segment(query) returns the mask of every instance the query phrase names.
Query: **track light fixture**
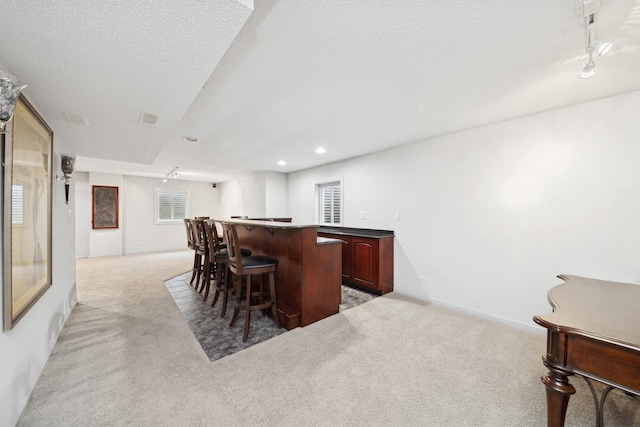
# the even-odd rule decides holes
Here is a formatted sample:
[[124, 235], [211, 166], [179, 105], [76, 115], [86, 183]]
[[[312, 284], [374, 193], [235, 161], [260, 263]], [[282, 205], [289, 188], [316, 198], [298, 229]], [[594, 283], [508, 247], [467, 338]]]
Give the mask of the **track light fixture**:
[[615, 42], [601, 42], [596, 39], [596, 26], [595, 17], [596, 13], [599, 9], [599, 2], [592, 0], [584, 0], [584, 8], [586, 31], [586, 51], [588, 55], [588, 61], [584, 68], [578, 75], [581, 79], [586, 79], [592, 77], [595, 73], [594, 69], [596, 64], [593, 60], [594, 52], [601, 56], [605, 55], [610, 50], [614, 43]]
[[166, 176], [166, 178], [176, 179], [177, 178], [180, 176], [179, 171], [179, 167], [175, 166]]

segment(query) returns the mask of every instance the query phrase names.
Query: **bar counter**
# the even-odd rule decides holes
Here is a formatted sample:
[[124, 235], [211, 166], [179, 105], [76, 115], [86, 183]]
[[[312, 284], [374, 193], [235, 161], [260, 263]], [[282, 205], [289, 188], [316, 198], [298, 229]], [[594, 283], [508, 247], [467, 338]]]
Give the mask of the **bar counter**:
[[318, 225], [302, 225], [283, 222], [236, 219], [219, 220], [220, 222], [235, 223], [240, 245], [251, 250], [253, 255], [266, 255], [278, 259], [279, 265], [275, 274], [277, 306], [280, 320], [284, 327], [289, 330], [301, 326], [305, 326], [339, 312], [339, 305], [341, 301], [341, 261], [342, 241], [337, 239], [317, 237]]

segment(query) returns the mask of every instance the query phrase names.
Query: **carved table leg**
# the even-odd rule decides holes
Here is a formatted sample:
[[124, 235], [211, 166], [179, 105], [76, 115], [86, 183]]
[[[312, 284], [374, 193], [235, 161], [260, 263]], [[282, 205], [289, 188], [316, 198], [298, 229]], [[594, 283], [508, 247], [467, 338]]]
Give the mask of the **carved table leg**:
[[565, 417], [570, 395], [575, 393], [575, 389], [569, 382], [567, 377], [571, 374], [553, 365], [546, 356], [543, 360], [544, 364], [549, 370], [548, 374], [541, 378], [546, 387], [548, 427], [560, 427], [564, 426]]

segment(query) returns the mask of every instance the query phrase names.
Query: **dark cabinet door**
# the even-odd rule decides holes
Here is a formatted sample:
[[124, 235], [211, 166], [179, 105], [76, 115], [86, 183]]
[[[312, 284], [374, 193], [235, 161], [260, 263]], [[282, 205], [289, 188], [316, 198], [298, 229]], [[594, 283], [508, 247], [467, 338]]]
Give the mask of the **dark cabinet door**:
[[373, 288], [378, 290], [378, 240], [355, 237], [352, 240], [352, 261], [351, 265], [352, 281], [357, 284]]

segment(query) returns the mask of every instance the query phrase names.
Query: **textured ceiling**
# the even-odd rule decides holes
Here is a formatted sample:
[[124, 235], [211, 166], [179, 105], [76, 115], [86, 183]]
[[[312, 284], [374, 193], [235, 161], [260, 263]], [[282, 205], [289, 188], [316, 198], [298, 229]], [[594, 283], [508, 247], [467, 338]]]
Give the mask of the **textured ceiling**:
[[[92, 2], [75, 0], [43, 1], [12, 1], [3, 8], [3, 24], [0, 28], [0, 61], [30, 86], [24, 92], [36, 104], [70, 154], [78, 155], [77, 169], [161, 177], [178, 165], [184, 178], [218, 182], [260, 170], [293, 171], [499, 121], [640, 89], [640, 0], [604, 0], [596, 16], [598, 40], [617, 42], [608, 56], [596, 58], [596, 76], [585, 81], [576, 77], [586, 62], [584, 17], [576, 12], [575, 0], [503, 1], [427, 1], [259, 0], [253, 6], [249, 0], [186, 1]], [[139, 123], [141, 111], [159, 115], [157, 127]], [[64, 120], [64, 112], [87, 117], [88, 128]], [[200, 138], [200, 143], [186, 143], [181, 138], [188, 135]], [[328, 149], [323, 155], [313, 153], [318, 145]], [[277, 160], [287, 160], [287, 166], [277, 166]]]

